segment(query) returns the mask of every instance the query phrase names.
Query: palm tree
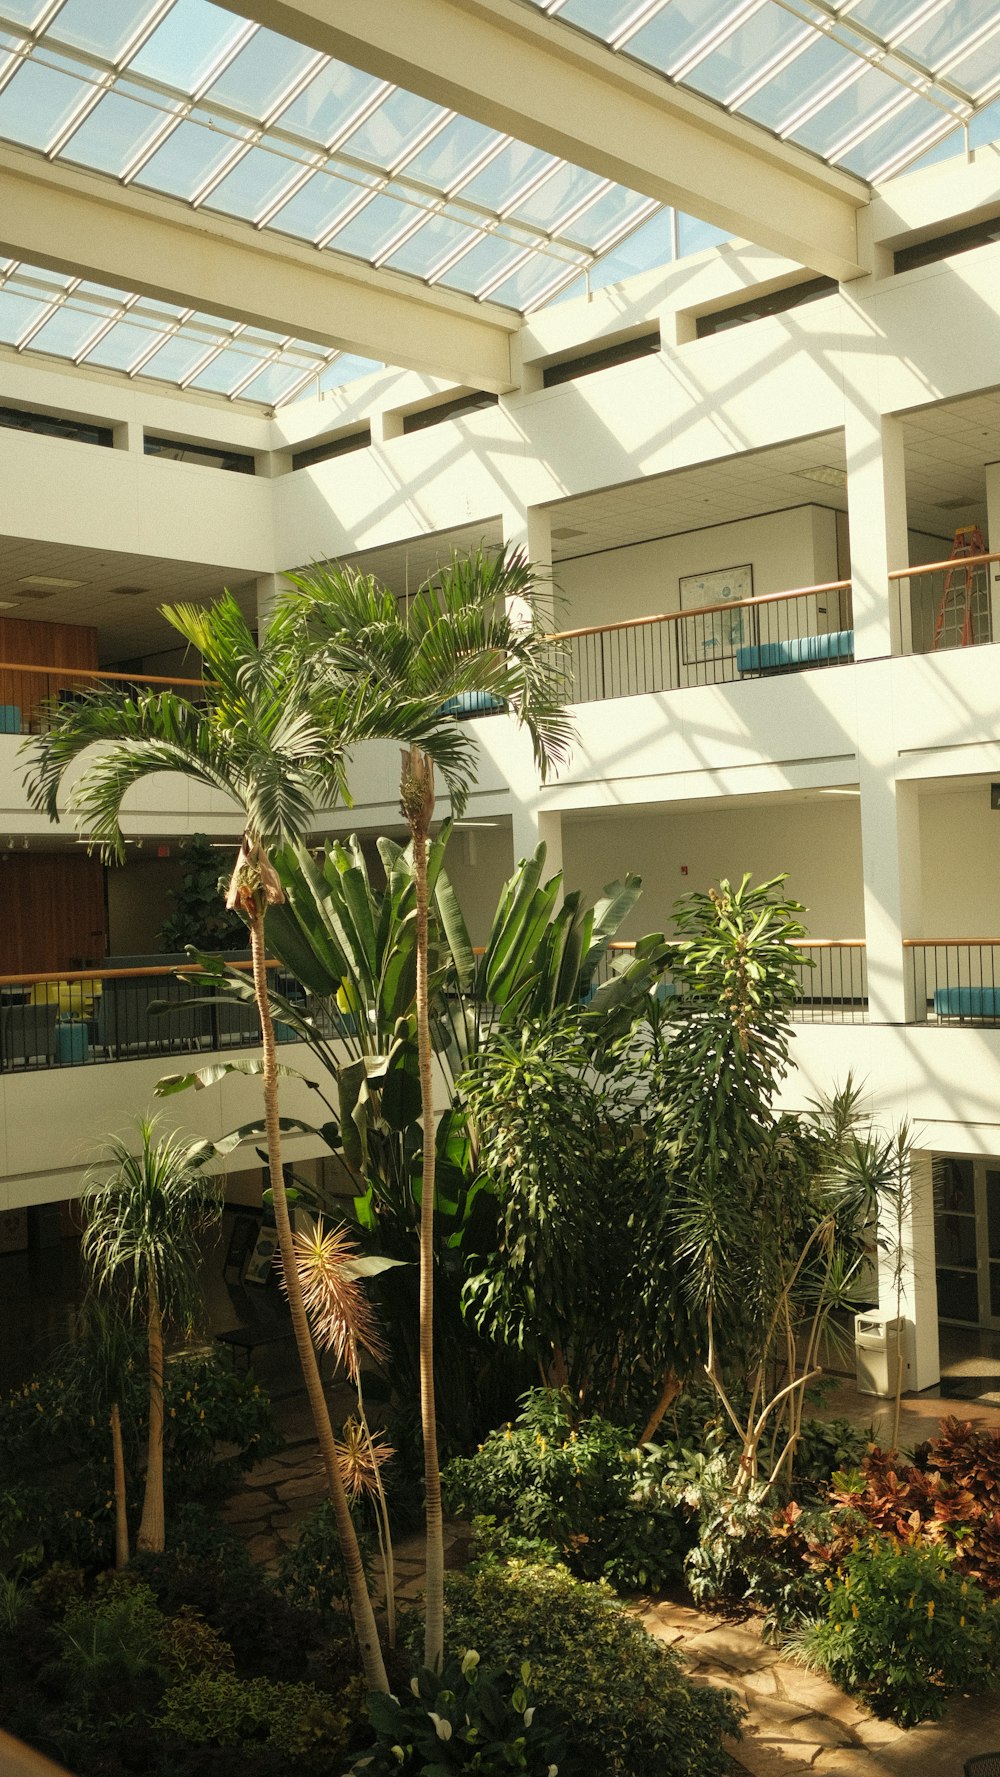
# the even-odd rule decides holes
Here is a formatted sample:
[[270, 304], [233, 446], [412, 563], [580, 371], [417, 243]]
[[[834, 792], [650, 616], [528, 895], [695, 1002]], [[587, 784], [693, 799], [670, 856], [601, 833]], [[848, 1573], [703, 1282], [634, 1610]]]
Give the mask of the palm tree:
[[344, 790], [344, 738], [365, 735], [351, 692], [307, 683], [293, 642], [300, 626], [298, 603], [279, 602], [256, 641], [231, 594], [226, 594], [211, 607], [165, 606], [162, 615], [202, 657], [209, 675], [198, 704], [169, 691], [126, 694], [99, 687], [72, 702], [48, 707], [45, 731], [28, 743], [32, 758], [25, 780], [31, 804], [58, 820], [58, 795], [68, 768], [95, 744], [101, 747], [71, 786], [68, 804], [77, 824], [109, 862], [125, 855], [120, 813], [127, 790], [151, 773], [174, 770], [233, 799], [243, 810], [246, 828], [225, 902], [243, 913], [250, 930], [254, 988], [262, 1035], [262, 1079], [269, 1172], [283, 1276], [301, 1365], [340, 1537], [365, 1676], [371, 1690], [388, 1690], [370, 1596], [337, 1456], [337, 1449], [294, 1259], [291, 1225], [281, 1163], [277, 1061], [265, 966], [265, 915], [283, 895], [269, 855], [273, 847], [303, 838], [318, 806], [330, 806]]
[[[190, 1327], [198, 1297], [195, 1238], [222, 1215], [222, 1199], [218, 1184], [204, 1175], [204, 1164], [217, 1153], [212, 1143], [187, 1141], [177, 1133], [159, 1134], [155, 1120], [142, 1118], [138, 1121], [139, 1149], [136, 1154], [120, 1136], [109, 1139], [107, 1157], [90, 1170], [81, 1196], [86, 1220], [81, 1249], [98, 1296], [123, 1292], [130, 1318], [145, 1318], [149, 1372], [148, 1446], [144, 1500], [137, 1540], [138, 1551], [164, 1551], [163, 1401], [164, 1327], [171, 1320]], [[120, 1500], [116, 1477], [121, 1448], [115, 1440], [116, 1500]], [[112, 1432], [118, 1403], [111, 1403]], [[122, 1507], [118, 1506], [119, 1537]]]
[[455, 815], [462, 812], [476, 775], [477, 743], [458, 718], [467, 712], [504, 708], [528, 731], [542, 781], [568, 756], [571, 726], [563, 708], [565, 685], [560, 657], [546, 638], [538, 609], [539, 579], [521, 550], [457, 557], [422, 586], [401, 611], [392, 592], [373, 578], [344, 567], [295, 577], [320, 682], [354, 693], [371, 735], [403, 741], [399, 805], [411, 833], [416, 911], [416, 1011], [422, 1130], [420, 1246], [420, 1379], [426, 1510], [426, 1590], [425, 1665], [439, 1669], [444, 1653], [443, 1533], [433, 1361], [435, 1124], [428, 982], [428, 841], [435, 810], [435, 766], [441, 770]]

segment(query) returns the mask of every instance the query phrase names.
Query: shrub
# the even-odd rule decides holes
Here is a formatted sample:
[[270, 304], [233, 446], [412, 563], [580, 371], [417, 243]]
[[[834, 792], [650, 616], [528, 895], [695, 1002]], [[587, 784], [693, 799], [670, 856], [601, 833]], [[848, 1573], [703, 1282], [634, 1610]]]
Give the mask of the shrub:
[[833, 1477], [833, 1497], [840, 1507], [862, 1518], [875, 1532], [909, 1538], [916, 1532], [930, 1544], [953, 1550], [961, 1573], [977, 1580], [992, 1597], [1000, 1597], [1000, 1430], [979, 1430], [952, 1417], [942, 1420], [937, 1436], [915, 1450], [912, 1465], [901, 1464], [895, 1455], [872, 1447], [857, 1471], [841, 1473]]
[[490, 1516], [515, 1536], [555, 1544], [573, 1571], [584, 1577], [604, 1577], [621, 1589], [658, 1589], [678, 1577], [681, 1569], [681, 1527], [678, 1512], [659, 1478], [658, 1459], [635, 1447], [629, 1433], [596, 1416], [575, 1424], [567, 1395], [539, 1388], [525, 1395], [517, 1422], [491, 1433], [475, 1455], [451, 1461], [442, 1475], [448, 1507], [461, 1514]]
[[[348, 1603], [348, 1583], [344, 1567], [342, 1547], [331, 1502], [326, 1500], [303, 1520], [297, 1542], [285, 1551], [279, 1561], [276, 1577], [277, 1587], [289, 1603], [299, 1609], [313, 1611], [327, 1619], [332, 1612], [342, 1614]], [[358, 1526], [358, 1538], [366, 1573], [370, 1572], [374, 1540]]]
[[[235, 1372], [213, 1355], [180, 1357], [167, 1364], [164, 1380], [164, 1429], [166, 1474], [171, 1497], [189, 1499], [224, 1492], [236, 1477], [280, 1448], [282, 1440], [275, 1426], [270, 1399], [249, 1374]], [[218, 1445], [231, 1446], [224, 1461], [218, 1460]]]
[[171, 1687], [164, 1696], [157, 1724], [164, 1732], [196, 1745], [230, 1747], [251, 1752], [259, 1746], [308, 1767], [312, 1758], [321, 1756], [330, 1769], [335, 1758], [343, 1755], [361, 1704], [360, 1685], [356, 1685], [352, 1696], [336, 1701], [307, 1684], [277, 1683], [259, 1678], [244, 1681], [225, 1671], [190, 1676]]
[[363, 1755], [355, 1770], [367, 1777], [444, 1777], [450, 1772], [519, 1772], [531, 1777], [569, 1777], [579, 1766], [568, 1757], [557, 1710], [533, 1702], [531, 1664], [523, 1662], [515, 1678], [493, 1675], [480, 1668], [478, 1651], [468, 1650], [461, 1659], [449, 1658], [440, 1674], [423, 1668], [400, 1698], [375, 1693], [369, 1700], [369, 1711], [378, 1737], [374, 1747]]
[[577, 1581], [564, 1567], [492, 1562], [447, 1578], [449, 1644], [452, 1650], [477, 1649], [486, 1665], [516, 1679], [523, 1662], [530, 1661], [532, 1694], [563, 1712], [571, 1752], [604, 1777], [708, 1777], [727, 1771], [721, 1737], [739, 1732], [740, 1709], [727, 1693], [693, 1687], [685, 1680], [680, 1660], [666, 1645], [653, 1639], [621, 1606], [605, 1583]]
[[954, 1556], [945, 1549], [879, 1537], [857, 1547], [827, 1581], [830, 1594], [826, 1616], [801, 1633], [796, 1650], [806, 1663], [823, 1668], [836, 1683], [865, 1698], [878, 1713], [889, 1715], [903, 1727], [942, 1715], [950, 1693], [982, 1691], [996, 1684], [995, 1664], [1000, 1644], [1000, 1614], [976, 1583], [956, 1572]]

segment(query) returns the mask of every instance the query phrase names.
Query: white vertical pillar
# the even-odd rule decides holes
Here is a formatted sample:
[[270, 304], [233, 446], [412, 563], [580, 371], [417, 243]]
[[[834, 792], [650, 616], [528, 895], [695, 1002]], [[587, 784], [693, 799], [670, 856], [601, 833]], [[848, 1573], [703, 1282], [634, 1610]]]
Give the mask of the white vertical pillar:
[[898, 1304], [904, 1323], [904, 1390], [923, 1390], [939, 1383], [940, 1370], [935, 1257], [932, 1164], [930, 1154], [914, 1153], [911, 1164], [909, 1188], [900, 1230], [890, 1211], [880, 1232], [879, 1284], [881, 1312], [894, 1317], [897, 1311], [897, 1287], [894, 1249], [901, 1234], [899, 1272], [901, 1285]]
[[922, 993], [915, 990], [912, 952], [904, 950], [902, 939], [922, 937], [922, 886], [918, 786], [914, 783], [897, 780], [886, 669], [874, 669], [883, 683], [864, 688], [859, 699], [859, 771], [869, 1015], [871, 1023], [897, 1024], [914, 1022], [926, 1016]]
[[[526, 735], [521, 734], [516, 751], [517, 767], [510, 772], [514, 862], [531, 855], [540, 840], [546, 843], [546, 878], [562, 869], [562, 818], [560, 814], [543, 808], [540, 799], [544, 793], [538, 781]], [[551, 515], [544, 507], [511, 507], [502, 512], [504, 544], [522, 546], [533, 567], [539, 572], [544, 592], [535, 606], [545, 623], [558, 627], [554, 590], [550, 592], [552, 565]]]
[[899, 419], [878, 414], [859, 404], [849, 407], [845, 417], [845, 438], [850, 535], [853, 618], [856, 660], [876, 659], [901, 650], [896, 585], [887, 578], [890, 570], [908, 566], [908, 546], [903, 434]]
[[290, 583], [282, 574], [266, 574], [256, 578], [256, 616], [258, 629], [262, 629], [266, 623], [276, 600], [290, 587]]

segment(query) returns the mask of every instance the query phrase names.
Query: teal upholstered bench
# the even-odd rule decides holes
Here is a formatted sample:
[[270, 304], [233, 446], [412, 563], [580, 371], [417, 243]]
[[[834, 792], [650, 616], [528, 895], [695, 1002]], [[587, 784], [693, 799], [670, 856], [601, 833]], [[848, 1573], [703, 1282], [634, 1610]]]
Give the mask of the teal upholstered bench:
[[22, 715], [20, 706], [0, 705], [0, 733], [9, 734], [17, 734], [21, 732]]
[[937, 1017], [987, 1019], [1000, 1021], [1000, 987], [986, 986], [954, 986], [936, 989], [933, 998], [934, 1010]]
[[736, 665], [740, 675], [783, 671], [810, 665], [825, 664], [852, 659], [854, 651], [854, 629], [847, 629], [759, 644], [742, 646], [736, 650]]
[[466, 691], [448, 699], [441, 705], [439, 714], [453, 716], [459, 720], [501, 713], [507, 709], [505, 701], [486, 691]]

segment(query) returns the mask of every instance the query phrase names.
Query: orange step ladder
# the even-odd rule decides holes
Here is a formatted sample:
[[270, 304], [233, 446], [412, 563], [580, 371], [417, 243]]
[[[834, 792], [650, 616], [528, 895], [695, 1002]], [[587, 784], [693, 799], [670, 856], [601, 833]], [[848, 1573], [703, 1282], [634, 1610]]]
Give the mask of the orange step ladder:
[[935, 623], [932, 650], [971, 646], [977, 641], [977, 628], [989, 623], [989, 580], [986, 563], [970, 563], [969, 558], [986, 555], [986, 545], [979, 525], [967, 525], [955, 530], [950, 560], [954, 565], [948, 567]]

